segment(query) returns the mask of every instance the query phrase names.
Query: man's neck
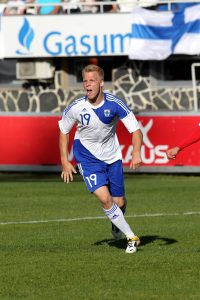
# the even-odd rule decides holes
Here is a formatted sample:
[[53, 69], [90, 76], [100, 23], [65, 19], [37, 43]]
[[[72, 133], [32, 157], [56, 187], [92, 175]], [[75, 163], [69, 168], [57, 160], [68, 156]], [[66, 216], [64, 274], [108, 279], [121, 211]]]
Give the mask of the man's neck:
[[101, 95], [100, 93], [96, 99], [90, 99], [92, 100], [88, 99], [87, 99], [91, 105], [96, 106], [97, 106], [102, 102], [104, 101], [104, 94], [102, 91]]

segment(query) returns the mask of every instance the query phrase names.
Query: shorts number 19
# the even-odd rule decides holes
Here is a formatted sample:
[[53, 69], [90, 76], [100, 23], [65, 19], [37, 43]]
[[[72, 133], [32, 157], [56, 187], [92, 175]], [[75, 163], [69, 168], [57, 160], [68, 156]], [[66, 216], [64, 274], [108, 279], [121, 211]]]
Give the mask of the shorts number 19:
[[85, 178], [88, 182], [88, 183], [92, 189], [92, 186], [97, 184], [97, 178], [96, 174], [92, 174], [88, 177], [85, 177]]

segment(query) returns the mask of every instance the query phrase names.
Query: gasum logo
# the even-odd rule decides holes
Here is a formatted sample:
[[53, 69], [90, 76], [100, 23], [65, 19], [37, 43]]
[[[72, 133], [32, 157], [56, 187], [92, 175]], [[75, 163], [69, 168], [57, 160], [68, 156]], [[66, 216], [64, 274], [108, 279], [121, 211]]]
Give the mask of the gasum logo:
[[19, 32], [18, 38], [19, 42], [20, 43], [22, 48], [16, 51], [16, 53], [20, 55], [24, 55], [31, 54], [31, 52], [30, 50], [32, 42], [34, 38], [34, 32], [29, 23], [27, 19], [25, 18], [24, 17], [24, 22]]
[[[111, 54], [112, 55], [119, 53], [127, 53], [129, 43], [132, 33], [120, 34], [121, 28], [119, 28], [119, 32], [114, 33], [107, 33], [99, 32], [98, 24], [96, 30], [94, 27], [94, 33], [86, 34], [84, 28], [81, 28], [79, 33], [76, 21], [76, 18], [72, 18], [72, 26], [74, 29], [73, 34], [70, 28], [66, 28], [64, 19], [58, 17], [58, 23], [55, 24], [48, 20], [44, 27], [40, 18], [37, 25], [33, 22], [36, 21], [25, 16], [22, 20], [22, 24], [17, 32], [18, 44], [15, 54], [22, 56], [33, 56], [37, 51], [37, 56], [76, 56], [89, 56], [94, 55], [98, 56]], [[37, 50], [33, 45], [37, 43]], [[32, 21], [33, 27], [30, 25]], [[42, 30], [39, 29], [42, 25]]]

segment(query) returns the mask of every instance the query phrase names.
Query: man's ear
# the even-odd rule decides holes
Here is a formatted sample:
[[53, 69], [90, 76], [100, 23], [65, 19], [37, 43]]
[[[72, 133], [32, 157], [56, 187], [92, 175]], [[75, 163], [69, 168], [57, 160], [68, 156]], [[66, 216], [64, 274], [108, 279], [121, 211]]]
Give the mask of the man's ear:
[[102, 80], [100, 84], [101, 87], [105, 86], [104, 85], [104, 81]]

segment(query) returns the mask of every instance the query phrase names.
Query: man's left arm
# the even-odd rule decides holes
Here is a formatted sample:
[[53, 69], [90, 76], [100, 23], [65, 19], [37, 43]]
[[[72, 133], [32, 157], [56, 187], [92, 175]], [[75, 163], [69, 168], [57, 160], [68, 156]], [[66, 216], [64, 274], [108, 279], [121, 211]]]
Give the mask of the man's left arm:
[[130, 165], [130, 168], [135, 170], [139, 168], [142, 162], [141, 155], [141, 148], [143, 140], [143, 136], [141, 130], [139, 129], [132, 133], [132, 142], [133, 148], [132, 157]]
[[143, 136], [139, 126], [138, 122], [133, 113], [133, 112], [130, 111], [124, 118], [121, 118], [122, 123], [123, 123], [129, 132], [130, 133], [132, 134], [132, 142], [133, 148], [132, 157], [131, 161], [130, 166], [131, 169], [135, 169], [139, 168], [142, 162], [141, 155], [141, 148], [143, 140]]

